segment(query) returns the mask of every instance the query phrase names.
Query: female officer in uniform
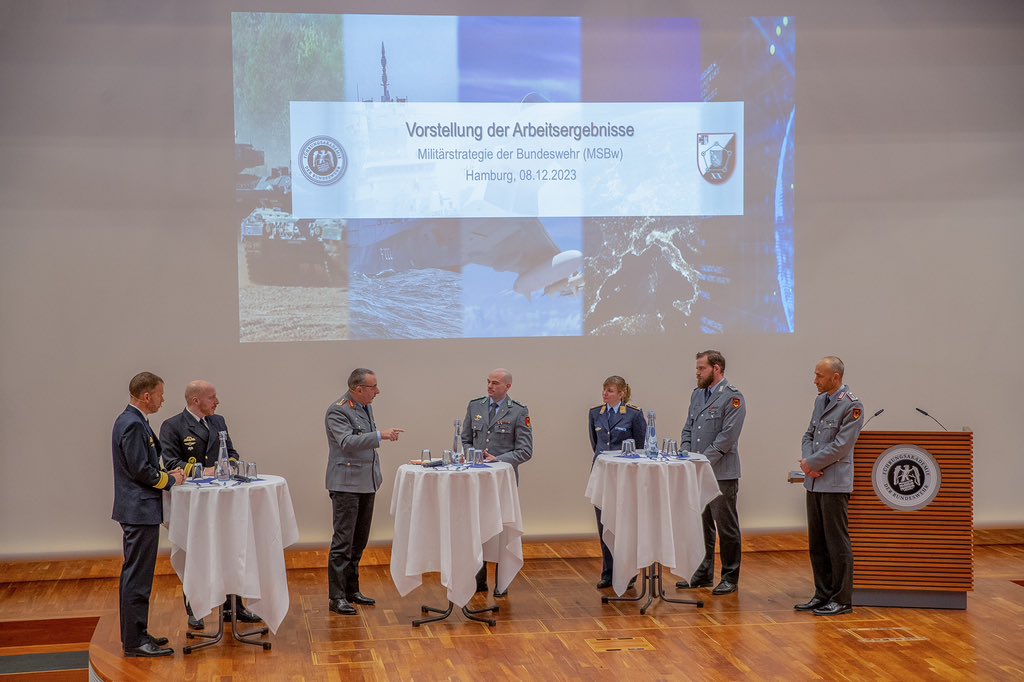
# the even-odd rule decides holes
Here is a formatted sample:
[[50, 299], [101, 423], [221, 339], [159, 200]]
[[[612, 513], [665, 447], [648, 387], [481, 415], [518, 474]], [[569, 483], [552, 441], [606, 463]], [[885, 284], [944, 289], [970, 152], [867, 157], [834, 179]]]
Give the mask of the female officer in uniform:
[[[605, 380], [603, 386], [603, 402], [589, 410], [588, 429], [595, 460], [599, 452], [621, 449], [622, 442], [627, 439], [632, 439], [641, 446], [645, 442], [647, 426], [643, 411], [639, 408], [628, 403], [631, 393], [630, 387], [621, 376], [613, 375]], [[603, 560], [601, 578], [597, 585], [599, 589], [612, 587], [613, 557], [603, 538], [603, 525], [601, 521], [601, 510], [595, 507]]]

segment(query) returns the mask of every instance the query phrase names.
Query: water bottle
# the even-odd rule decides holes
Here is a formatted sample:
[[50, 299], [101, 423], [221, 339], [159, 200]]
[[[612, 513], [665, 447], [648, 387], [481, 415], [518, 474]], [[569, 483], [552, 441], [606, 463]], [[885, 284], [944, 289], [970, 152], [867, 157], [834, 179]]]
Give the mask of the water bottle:
[[454, 422], [454, 433], [452, 453], [452, 464], [460, 464], [464, 463], [464, 454], [463, 445], [461, 437], [461, 421], [457, 418]]
[[646, 453], [647, 457], [653, 459], [657, 459], [659, 455], [659, 449], [655, 423], [655, 412], [651, 409], [647, 414], [647, 424]]
[[231, 479], [230, 465], [228, 456], [227, 441], [227, 431], [220, 431], [219, 434], [220, 441], [218, 458], [216, 464], [215, 473], [217, 481], [223, 484], [229, 482]]

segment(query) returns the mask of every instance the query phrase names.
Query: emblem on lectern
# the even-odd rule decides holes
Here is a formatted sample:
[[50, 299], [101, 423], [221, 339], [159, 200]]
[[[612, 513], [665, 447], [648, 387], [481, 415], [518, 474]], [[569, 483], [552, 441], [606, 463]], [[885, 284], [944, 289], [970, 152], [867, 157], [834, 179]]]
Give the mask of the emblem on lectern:
[[885, 450], [875, 461], [872, 471], [872, 482], [876, 494], [881, 501], [896, 511], [915, 511], [924, 508], [934, 500], [941, 486], [941, 473], [937, 461], [927, 450], [911, 444], [900, 444]]

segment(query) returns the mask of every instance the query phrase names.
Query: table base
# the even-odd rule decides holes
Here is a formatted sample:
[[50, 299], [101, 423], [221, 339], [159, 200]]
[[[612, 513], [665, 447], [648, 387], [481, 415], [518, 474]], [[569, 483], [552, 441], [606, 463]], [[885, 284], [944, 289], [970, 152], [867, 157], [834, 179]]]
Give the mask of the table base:
[[[222, 641], [224, 633], [223, 604], [217, 607], [218, 623], [218, 628], [215, 634], [208, 634], [190, 631], [186, 632], [186, 638], [191, 639], [198, 638], [208, 640], [202, 643], [183, 647], [183, 653], [188, 654], [216, 644]], [[261, 646], [265, 652], [272, 649], [272, 642], [260, 641], [253, 639], [265, 635], [269, 632], [269, 627], [264, 627], [242, 632], [238, 628], [239, 622], [236, 618], [233, 622], [232, 635], [235, 640], [245, 644]], [[237, 595], [232, 595], [232, 613], [236, 614], [240, 613], [241, 601]]]
[[[441, 614], [438, 616], [411, 621], [414, 627], [419, 627], [421, 624], [440, 621], [449, 617], [453, 613], [454, 604], [449, 599], [447, 609], [442, 609], [425, 605], [421, 606], [421, 610], [424, 614], [429, 613], [434, 613]], [[485, 623], [491, 627], [496, 626], [496, 621], [492, 619], [476, 617], [479, 614], [492, 612], [495, 613], [499, 612], [500, 607], [497, 605], [478, 609], [469, 609], [466, 605], [461, 608], [464, 615], [467, 619], [478, 622]]]
[[664, 590], [663, 579], [663, 565], [659, 562], [655, 562], [650, 567], [642, 568], [641, 573], [642, 589], [637, 597], [602, 597], [602, 603], [629, 601], [637, 602], [647, 596], [647, 600], [640, 610], [640, 614], [644, 616], [655, 598], [672, 603], [693, 605], [701, 609], [705, 603], [701, 600], [692, 600], [674, 599], [667, 596]]

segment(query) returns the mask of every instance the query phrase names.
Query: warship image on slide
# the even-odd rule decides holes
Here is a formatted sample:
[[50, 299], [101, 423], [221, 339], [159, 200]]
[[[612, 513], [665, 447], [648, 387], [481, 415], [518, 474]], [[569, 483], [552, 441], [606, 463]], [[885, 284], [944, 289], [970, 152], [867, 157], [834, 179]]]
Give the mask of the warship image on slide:
[[[410, 211], [436, 217], [411, 219], [347, 220], [346, 235], [351, 273], [371, 277], [394, 276], [405, 271], [433, 269], [457, 273], [470, 264], [486, 266], [496, 271], [518, 273], [512, 290], [528, 299], [535, 295], [576, 295], [582, 287], [583, 256], [579, 250], [560, 250], [539, 219], [518, 217], [524, 214], [537, 215], [537, 188], [521, 182], [518, 186], [502, 182], [490, 182], [480, 188], [467, 188], [465, 205], [484, 204], [493, 218], [465, 218], [445, 217], [451, 211], [451, 201], [424, 180], [432, 176], [433, 161], [411, 161], [396, 157], [364, 167], [359, 191], [370, 199], [376, 194], [407, 197]], [[351, 123], [347, 134], [362, 137], [377, 149], [402, 149], [401, 140], [387, 138], [400, 134], [401, 127], [389, 119], [401, 115], [400, 107], [408, 99], [391, 97], [385, 47], [381, 42], [381, 103], [394, 103], [395, 109], [375, 108], [373, 118]]]

